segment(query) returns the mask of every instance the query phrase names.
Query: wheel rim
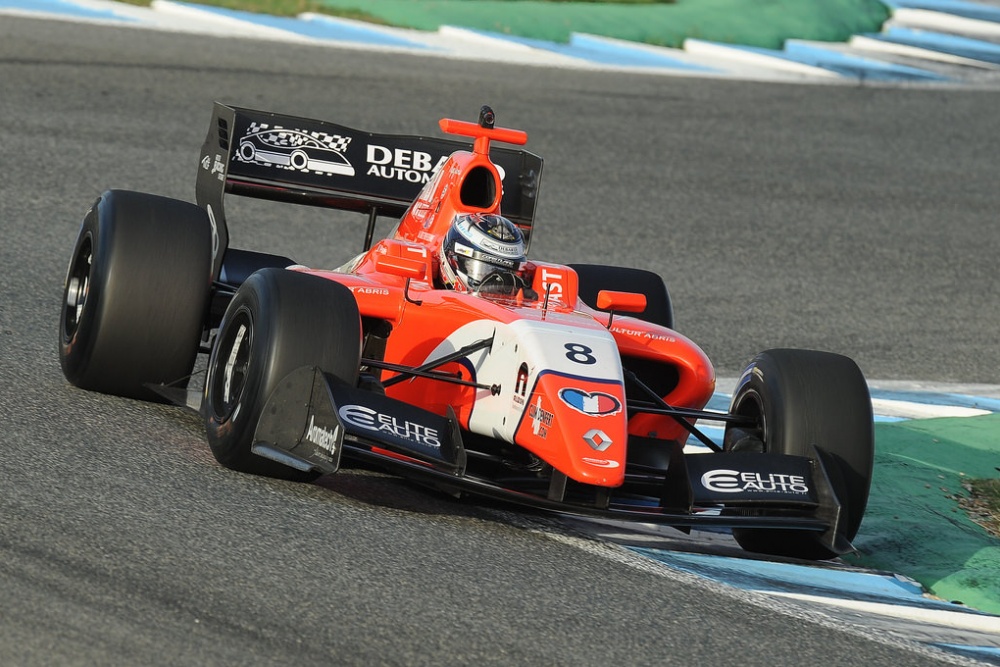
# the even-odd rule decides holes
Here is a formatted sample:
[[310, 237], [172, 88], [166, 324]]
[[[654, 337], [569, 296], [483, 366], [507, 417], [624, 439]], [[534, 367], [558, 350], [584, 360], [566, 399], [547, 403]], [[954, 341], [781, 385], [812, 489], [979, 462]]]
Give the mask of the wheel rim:
[[213, 370], [213, 383], [211, 397], [213, 411], [220, 421], [225, 421], [235, 417], [247, 382], [253, 335], [253, 323], [249, 312], [245, 308], [238, 310], [227, 329], [225, 336], [218, 347]]
[[70, 269], [64, 294], [64, 342], [68, 343], [73, 339], [77, 332], [88, 300], [90, 284], [90, 278], [93, 261], [93, 247], [91, 235], [87, 234], [84, 239]]
[[732, 410], [733, 414], [755, 420], [754, 427], [740, 428], [741, 432], [757, 442], [745, 440], [741, 443], [742, 446], [737, 447], [732, 451], [755, 451], [759, 453], [764, 453], [768, 452], [769, 430], [761, 396], [757, 391], [751, 389], [744, 393], [739, 402]]

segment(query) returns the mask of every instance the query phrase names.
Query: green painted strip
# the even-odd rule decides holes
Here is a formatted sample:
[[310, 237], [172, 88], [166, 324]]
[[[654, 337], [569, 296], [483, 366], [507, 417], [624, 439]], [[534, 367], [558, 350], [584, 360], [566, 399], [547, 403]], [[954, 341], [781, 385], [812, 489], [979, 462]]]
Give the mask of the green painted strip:
[[897, 572], [917, 580], [936, 596], [994, 614], [1000, 614], [1000, 540], [973, 522], [961, 508], [958, 499], [968, 495], [962, 486], [963, 479], [998, 477], [1000, 464], [1000, 413], [977, 417], [934, 419], [876, 424], [876, 450], [874, 478], [868, 510], [855, 544], [860, 553], [844, 559], [861, 566]]
[[575, 2], [548, 2], [531, 0], [320, 0], [330, 9], [362, 11], [396, 26], [435, 32], [442, 24], [564, 43], [576, 32], [679, 48], [686, 37], [777, 49], [789, 38], [844, 42], [853, 34], [878, 31], [889, 16], [889, 10], [878, 0], [756, 0], [749, 11], [747, 0], [679, 0], [675, 3], [648, 2], [616, 3]]

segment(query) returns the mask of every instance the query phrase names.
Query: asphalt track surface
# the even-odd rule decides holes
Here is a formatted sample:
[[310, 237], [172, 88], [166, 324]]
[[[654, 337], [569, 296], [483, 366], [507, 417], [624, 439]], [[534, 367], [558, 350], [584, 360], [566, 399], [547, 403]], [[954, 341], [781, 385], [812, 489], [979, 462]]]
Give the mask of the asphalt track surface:
[[[0, 411], [0, 664], [522, 664], [923, 665], [958, 659], [890, 641], [883, 635], [803, 613], [666, 570], [609, 546], [576, 539], [542, 518], [454, 502], [372, 473], [345, 473], [308, 486], [282, 483], [226, 472], [208, 454], [199, 420], [177, 409], [81, 392], [68, 386], [58, 368], [55, 343], [63, 277], [82, 214], [99, 191], [118, 186], [193, 200], [194, 173], [213, 100], [326, 119], [373, 131], [433, 134], [440, 116], [471, 118], [482, 103], [494, 105], [501, 124], [528, 130], [531, 149], [547, 159], [533, 256], [555, 260], [629, 264], [661, 271], [672, 288], [679, 330], [701, 343], [723, 373], [735, 373], [755, 351], [774, 346], [817, 347], [852, 355], [870, 378], [995, 383], [1000, 366], [996, 163], [1000, 93], [926, 89], [776, 85], [470, 64], [447, 60], [169, 34], [0, 17], [1, 145], [0, 234]], [[289, 254], [305, 264], [335, 265], [361, 248], [363, 221], [294, 207], [234, 202], [229, 210], [237, 245]]]

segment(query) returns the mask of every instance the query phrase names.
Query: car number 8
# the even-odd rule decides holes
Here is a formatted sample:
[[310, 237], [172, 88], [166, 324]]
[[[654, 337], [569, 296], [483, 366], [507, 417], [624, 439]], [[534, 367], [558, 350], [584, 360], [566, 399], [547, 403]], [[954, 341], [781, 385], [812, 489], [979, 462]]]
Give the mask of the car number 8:
[[569, 360], [575, 363], [590, 365], [595, 364], [597, 360], [592, 354], [593, 350], [589, 346], [577, 343], [566, 343], [564, 346], [567, 351], [566, 356]]

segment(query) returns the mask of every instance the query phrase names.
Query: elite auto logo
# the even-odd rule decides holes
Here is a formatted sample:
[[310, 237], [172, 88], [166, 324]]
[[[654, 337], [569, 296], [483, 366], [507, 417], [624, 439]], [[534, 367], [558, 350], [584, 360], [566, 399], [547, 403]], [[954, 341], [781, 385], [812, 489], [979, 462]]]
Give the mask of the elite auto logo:
[[809, 494], [809, 489], [808, 483], [804, 476], [774, 473], [765, 475], [755, 472], [744, 472], [728, 469], [714, 469], [703, 474], [700, 481], [703, 487], [710, 491], [721, 493], [763, 493], [774, 492], [796, 494]]

